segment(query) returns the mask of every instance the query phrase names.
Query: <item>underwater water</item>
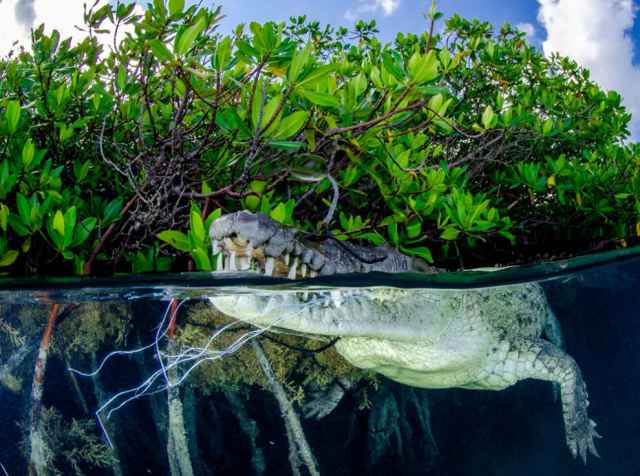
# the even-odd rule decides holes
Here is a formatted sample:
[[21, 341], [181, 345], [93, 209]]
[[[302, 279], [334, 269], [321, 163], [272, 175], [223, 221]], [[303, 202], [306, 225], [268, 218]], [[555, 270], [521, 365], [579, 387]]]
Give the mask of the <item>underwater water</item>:
[[[0, 475], [206, 475], [480, 475], [484, 476], [575, 475], [640, 475], [640, 256], [635, 252], [600, 255], [532, 267], [430, 276], [373, 274], [330, 277], [295, 282], [249, 275], [201, 274], [106, 279], [0, 282]], [[413, 296], [452, 295], [522, 286], [539, 285], [562, 328], [565, 348], [581, 369], [589, 395], [588, 412], [602, 438], [595, 441], [600, 458], [589, 455], [586, 465], [571, 456], [566, 444], [561, 404], [549, 382], [527, 379], [500, 391], [451, 388], [423, 389], [397, 383], [374, 372], [353, 367], [336, 349], [336, 336], [303, 335], [278, 326], [310, 310], [347, 303], [355, 296], [376, 296], [379, 290], [398, 290]], [[211, 303], [228, 296], [262, 297], [262, 303], [276, 318], [272, 326], [257, 327], [221, 314]], [[322, 418], [304, 418], [314, 402], [336, 401], [335, 408]], [[452, 356], [465, 351], [452, 345], [447, 350]], [[365, 322], [372, 316], [357, 316]]]

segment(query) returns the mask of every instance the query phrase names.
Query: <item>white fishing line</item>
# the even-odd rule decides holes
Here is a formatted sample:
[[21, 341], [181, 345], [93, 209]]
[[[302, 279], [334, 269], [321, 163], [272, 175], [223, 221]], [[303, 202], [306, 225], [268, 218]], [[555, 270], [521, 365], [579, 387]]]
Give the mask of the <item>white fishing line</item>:
[[[108, 445], [113, 448], [113, 443], [104, 424], [116, 412], [135, 400], [164, 392], [182, 384], [197, 367], [203, 363], [215, 361], [236, 352], [249, 342], [269, 330], [283, 320], [289, 319], [311, 306], [318, 305], [319, 298], [314, 298], [305, 302], [301, 302], [297, 305], [290, 305], [285, 309], [281, 310], [281, 315], [267, 326], [253, 329], [241, 335], [225, 348], [221, 349], [212, 348], [217, 338], [225, 332], [237, 325], [246, 323], [242, 321], [235, 321], [224, 325], [212, 333], [203, 347], [189, 346], [183, 348], [178, 354], [169, 354], [161, 350], [161, 342], [167, 335], [170, 322], [168, 318], [171, 308], [171, 301], [168, 305], [156, 330], [154, 339], [151, 343], [134, 349], [114, 351], [106, 355], [95, 370], [86, 372], [71, 368], [67, 370], [83, 377], [94, 377], [100, 373], [108, 362], [119, 356], [130, 356], [143, 353], [150, 349], [154, 349], [154, 354], [159, 363], [159, 367], [137, 386], [116, 393], [98, 408], [95, 413], [99, 428], [104, 435]], [[173, 383], [169, 378], [168, 372], [174, 368], [177, 374], [177, 378]], [[186, 301], [181, 301], [175, 309], [176, 313]]]

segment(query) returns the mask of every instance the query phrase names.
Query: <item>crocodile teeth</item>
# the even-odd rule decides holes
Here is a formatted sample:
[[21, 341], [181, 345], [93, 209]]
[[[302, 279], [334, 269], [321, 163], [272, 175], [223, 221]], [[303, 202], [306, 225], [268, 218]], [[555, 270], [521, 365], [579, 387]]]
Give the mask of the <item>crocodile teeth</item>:
[[298, 264], [298, 259], [297, 255], [294, 259], [292, 264], [289, 270], [288, 277], [290, 279], [296, 279], [297, 268]]
[[222, 253], [218, 255], [216, 261], [216, 271], [219, 272], [223, 272], [224, 270], [224, 256]]
[[274, 258], [272, 257], [268, 257], [266, 258], [265, 267], [265, 273], [268, 277], [273, 275], [274, 267]]
[[305, 278], [307, 274], [307, 267], [306, 263], [304, 263], [301, 265], [301, 269], [300, 271], [302, 278]]
[[220, 250], [220, 248], [218, 240], [214, 239], [213, 241], [212, 239], [212, 254], [215, 254], [219, 252]]
[[235, 251], [233, 251], [230, 253], [229, 262], [229, 271], [237, 271], [236, 260], [236, 255]]
[[239, 269], [242, 271], [249, 270], [250, 268], [250, 262], [251, 258], [250, 257], [242, 256], [243, 257], [238, 257], [238, 261]]
[[290, 260], [290, 254], [286, 253], [283, 257], [284, 264], [287, 266], [289, 266]]
[[315, 270], [311, 270], [309, 274], [310, 277], [313, 278], [317, 277], [318, 275], [318, 274]]

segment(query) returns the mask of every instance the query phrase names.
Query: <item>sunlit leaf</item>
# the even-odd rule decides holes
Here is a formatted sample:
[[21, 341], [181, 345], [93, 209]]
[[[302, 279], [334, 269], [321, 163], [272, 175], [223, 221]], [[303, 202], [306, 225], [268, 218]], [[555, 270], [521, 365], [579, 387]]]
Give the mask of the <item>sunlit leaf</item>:
[[309, 113], [306, 111], [297, 111], [282, 119], [276, 133], [272, 137], [277, 140], [287, 139], [296, 134], [304, 125], [308, 121]]
[[200, 33], [206, 28], [207, 24], [205, 18], [200, 17], [196, 23], [188, 28], [181, 34], [176, 37], [176, 41], [175, 43], [174, 50], [177, 55], [183, 55], [192, 47], [195, 40]]

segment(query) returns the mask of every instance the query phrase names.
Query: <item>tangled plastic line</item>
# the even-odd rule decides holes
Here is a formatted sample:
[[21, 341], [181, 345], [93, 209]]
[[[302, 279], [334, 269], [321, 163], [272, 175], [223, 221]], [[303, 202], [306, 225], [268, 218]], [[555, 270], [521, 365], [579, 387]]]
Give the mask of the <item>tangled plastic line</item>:
[[[204, 362], [217, 360], [227, 355], [233, 354], [248, 342], [266, 332], [290, 315], [285, 313], [266, 327], [259, 327], [243, 334], [223, 350], [209, 349], [215, 340], [224, 332], [243, 321], [235, 321], [223, 326], [212, 334], [204, 347], [188, 347], [176, 355], [167, 355], [160, 350], [160, 342], [166, 336], [169, 327], [168, 318], [171, 305], [169, 304], [156, 331], [154, 340], [146, 345], [135, 349], [114, 351], [107, 354], [95, 370], [91, 372], [85, 372], [72, 368], [67, 370], [83, 377], [95, 377], [113, 357], [135, 355], [152, 348], [161, 366], [138, 386], [116, 393], [101, 406], [95, 412], [99, 427], [110, 447], [114, 447], [104, 423], [115, 412], [134, 400], [166, 391], [181, 384], [191, 373], [197, 367]], [[177, 369], [187, 363], [191, 365], [183, 372], [175, 382], [171, 382], [167, 372], [173, 368]], [[294, 314], [316, 303], [316, 298], [303, 303], [301, 310], [296, 306], [293, 310]], [[175, 313], [187, 301], [181, 301], [175, 309]], [[121, 401], [112, 408], [108, 408], [117, 401]], [[107, 414], [104, 421], [102, 415], [106, 410]]]

